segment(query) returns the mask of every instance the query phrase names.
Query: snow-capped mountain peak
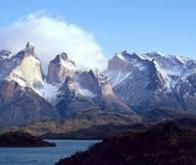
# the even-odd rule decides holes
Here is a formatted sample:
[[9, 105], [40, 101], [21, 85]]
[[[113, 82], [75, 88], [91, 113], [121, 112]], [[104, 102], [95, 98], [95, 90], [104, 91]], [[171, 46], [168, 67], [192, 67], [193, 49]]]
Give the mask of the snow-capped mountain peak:
[[9, 77], [17, 82], [22, 86], [34, 87], [36, 88], [41, 87], [43, 81], [41, 65], [40, 61], [35, 55], [35, 48], [28, 42], [25, 49], [22, 50], [14, 56], [7, 62], [13, 65], [10, 68], [10, 70]]
[[[162, 105], [166, 107], [170, 104], [177, 108], [181, 108], [177, 107], [183, 102], [177, 103], [180, 99], [183, 100], [192, 98], [189, 93], [194, 93], [196, 87], [193, 83], [193, 78], [196, 73], [196, 61], [186, 58], [179, 56], [165, 55], [161, 53], [157, 52], [148, 53], [142, 54], [135, 54], [137, 53], [130, 54], [124, 51], [124, 52], [117, 54], [109, 61], [107, 70], [102, 73], [108, 78], [112, 85], [116, 94], [129, 104], [132, 107], [147, 109]], [[184, 104], [181, 109], [188, 108]], [[180, 90], [183, 94], [178, 95]], [[186, 85], [187, 90], [181, 89], [185, 88]]]
[[34, 46], [32, 42], [28, 41], [26, 45], [26, 49], [34, 49]]
[[35, 47], [33, 46], [34, 45], [29, 42], [27, 42], [26, 47], [15, 55], [14, 58], [24, 58], [26, 56], [32, 56], [36, 57], [35, 51]]
[[66, 76], [70, 76], [70, 75], [74, 74], [77, 69], [76, 65], [75, 64], [72, 60], [69, 59], [67, 54], [63, 52], [63, 53], [57, 55], [50, 63], [48, 68], [47, 81], [48, 82], [54, 84], [62, 83], [65, 80]]
[[16, 55], [12, 55], [10, 51], [4, 51], [6, 50], [1, 51], [0, 56], [1, 56], [0, 65], [0, 79], [3, 80], [7, 79], [8, 80], [13, 80], [17, 82], [20, 85], [24, 87], [36, 87], [41, 86], [43, 79], [42, 71], [41, 66], [40, 60], [35, 56], [34, 46], [33, 46], [29, 43], [27, 43], [26, 47], [22, 50], [17, 53]]

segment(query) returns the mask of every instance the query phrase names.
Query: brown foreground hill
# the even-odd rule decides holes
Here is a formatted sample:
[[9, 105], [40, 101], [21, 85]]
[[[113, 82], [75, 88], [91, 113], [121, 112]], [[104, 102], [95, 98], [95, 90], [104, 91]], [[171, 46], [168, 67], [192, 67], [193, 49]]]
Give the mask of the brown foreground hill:
[[56, 165], [91, 165], [89, 164], [98, 165], [196, 165], [196, 131], [195, 127], [186, 128], [178, 126], [177, 122], [167, 122], [169, 123], [160, 124], [156, 126], [145, 131], [134, 133], [128, 133], [121, 136], [107, 139], [103, 140], [103, 142], [97, 144], [91, 147], [88, 151], [77, 153], [71, 157], [60, 160]]

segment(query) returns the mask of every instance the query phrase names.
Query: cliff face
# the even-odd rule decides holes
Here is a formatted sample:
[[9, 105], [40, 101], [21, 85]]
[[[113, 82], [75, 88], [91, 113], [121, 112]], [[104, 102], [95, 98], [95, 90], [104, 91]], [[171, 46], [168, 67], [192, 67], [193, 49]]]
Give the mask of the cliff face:
[[63, 82], [67, 76], [69, 76], [73, 75], [76, 70], [76, 68], [75, 64], [72, 60], [68, 59], [68, 57], [66, 53], [62, 53], [58, 55], [50, 62], [48, 69], [47, 80], [47, 82], [53, 84], [57, 84]]
[[[17, 53], [16, 55], [9, 58], [5, 59], [2, 61], [7, 69], [8, 74], [2, 74], [0, 75], [4, 75], [5, 78], [8, 78], [17, 82], [20, 86], [24, 87], [37, 88], [41, 88], [41, 87], [43, 83], [43, 75], [41, 67], [41, 64], [34, 51], [34, 47], [29, 43], [27, 43], [26, 48]], [[4, 69], [5, 71], [5, 68], [2, 68], [2, 73]]]
[[0, 119], [1, 127], [4, 127], [13, 125], [17, 125], [26, 124], [35, 121], [41, 121], [54, 119], [54, 120], [59, 118], [59, 116], [56, 110], [44, 99], [37, 94], [31, 89], [26, 87], [27, 88], [21, 88], [21, 87], [17, 82], [13, 81], [2, 81], [0, 84]]

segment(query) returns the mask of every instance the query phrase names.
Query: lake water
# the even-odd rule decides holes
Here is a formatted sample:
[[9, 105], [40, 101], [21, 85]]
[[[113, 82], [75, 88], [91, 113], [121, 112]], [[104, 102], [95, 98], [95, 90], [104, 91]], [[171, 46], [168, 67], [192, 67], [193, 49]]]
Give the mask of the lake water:
[[89, 140], [47, 140], [55, 143], [58, 145], [55, 147], [35, 148], [1, 148], [0, 146], [0, 165], [54, 165], [54, 163], [58, 161], [62, 158], [68, 157], [78, 151], [82, 151], [86, 150], [90, 146], [99, 141]]

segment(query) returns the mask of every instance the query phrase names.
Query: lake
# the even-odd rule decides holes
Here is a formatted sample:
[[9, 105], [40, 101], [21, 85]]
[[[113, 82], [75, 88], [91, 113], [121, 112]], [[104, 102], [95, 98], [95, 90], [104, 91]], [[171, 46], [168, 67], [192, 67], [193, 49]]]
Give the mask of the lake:
[[0, 165], [54, 165], [54, 163], [58, 161], [62, 158], [68, 157], [78, 151], [83, 151], [88, 149], [88, 147], [99, 141], [91, 140], [47, 140], [54, 143], [58, 146], [54, 147], [36, 148], [1, 148], [0, 146]]

